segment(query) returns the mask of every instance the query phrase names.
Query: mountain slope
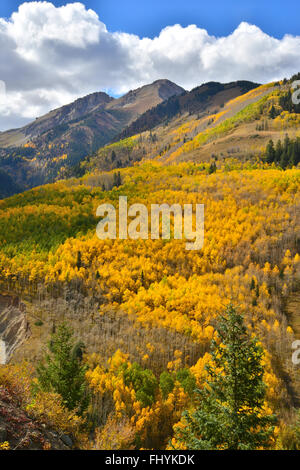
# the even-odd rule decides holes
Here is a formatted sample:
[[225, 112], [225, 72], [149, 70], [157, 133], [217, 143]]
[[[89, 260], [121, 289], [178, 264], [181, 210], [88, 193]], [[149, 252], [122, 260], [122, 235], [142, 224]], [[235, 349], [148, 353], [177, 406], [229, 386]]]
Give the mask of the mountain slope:
[[65, 124], [82, 117], [95, 109], [101, 108], [107, 104], [113, 99], [105, 93], [100, 92], [88, 95], [84, 98], [80, 98], [74, 102], [51, 111], [45, 115], [39, 118], [20, 129], [15, 129], [0, 133], [0, 147], [8, 147], [21, 145], [59, 125]]
[[85, 156], [107, 143], [141, 114], [172, 96], [184, 93], [182, 88], [167, 80], [160, 80], [130, 92], [116, 100], [103, 93], [95, 93], [79, 99], [70, 104], [54, 110], [22, 128], [0, 133], [0, 167], [6, 172], [14, 176], [17, 182], [25, 188], [45, 183], [53, 180], [58, 176], [64, 176], [66, 169], [75, 165]]
[[151, 84], [142, 87], [136, 90], [130, 91], [122, 97], [110, 103], [106, 108], [111, 110], [120, 109], [126, 110], [132, 114], [130, 121], [136, 118], [138, 114], [143, 114], [148, 110], [158, 105], [171, 97], [179, 96], [185, 94], [185, 90], [172, 82], [168, 80], [157, 80]]
[[21, 187], [16, 184], [11, 176], [6, 173], [0, 169], [0, 199], [7, 197], [8, 197], [21, 191]]
[[83, 164], [84, 168], [90, 170], [97, 168], [101, 170], [110, 170], [117, 167], [127, 166], [138, 160], [150, 158], [164, 158], [197, 136], [200, 132], [213, 127], [227, 117], [232, 116], [252, 102], [257, 100], [269, 90], [250, 82], [241, 81], [224, 84], [211, 82], [196, 88], [190, 92], [185, 92], [179, 96], [175, 96], [147, 111], [136, 120], [114, 139], [114, 143], [99, 149], [96, 155], [87, 158]]
[[[284, 429], [290, 430], [295, 408], [299, 406], [297, 370], [291, 360], [291, 347], [299, 332], [295, 315], [299, 310], [298, 290], [300, 266], [299, 238], [300, 220], [300, 168], [283, 168], [275, 161], [266, 162], [266, 143], [270, 137], [284, 139], [283, 150], [286, 144], [285, 133], [296, 139], [300, 131], [300, 108], [291, 105], [290, 83], [280, 82], [261, 86], [241, 95], [216, 101], [195, 114], [188, 109], [150, 129], [102, 148], [82, 166], [88, 171], [84, 176], [43, 186], [0, 201], [0, 289], [18, 293], [18, 298], [26, 302], [26, 312], [31, 334], [11, 358], [14, 365], [27, 361], [34, 366], [43, 355], [48, 336], [62, 322], [68, 322], [86, 346], [87, 379], [92, 395], [87, 421], [88, 431], [98, 422], [104, 425], [105, 436], [111, 434], [110, 414], [116, 417], [119, 427], [126, 419], [132, 423], [133, 435], [138, 436], [137, 448], [164, 449], [173, 437], [173, 430], [184, 409], [193, 410], [195, 384], [204, 389], [207, 377], [205, 366], [210, 360], [209, 351], [220, 315], [229, 302], [238, 307], [250, 335], [257, 338], [264, 352], [265, 361], [266, 407], [278, 416], [280, 428], [275, 448], [280, 448]], [[144, 204], [151, 215], [151, 204], [205, 204], [204, 247], [200, 250], [186, 250], [186, 240], [175, 239], [172, 227], [170, 240], [152, 240], [150, 218], [148, 239], [99, 239], [95, 231], [100, 218], [96, 216], [99, 203], [111, 204], [117, 209], [119, 196], [128, 196], [129, 204]], [[10, 437], [12, 432], [23, 437], [24, 425], [11, 429], [11, 421], [0, 418], [0, 432], [2, 423], [12, 446], [20, 445]], [[6, 394], [0, 405], [8, 417], [27, 419], [11, 406]], [[30, 396], [28, 411], [35, 412], [44, 402]], [[53, 417], [53, 401], [46, 400], [43, 410]], [[129, 166], [106, 174], [102, 169], [110, 166]], [[133, 166], [141, 157], [148, 161]], [[53, 446], [61, 445], [56, 434]], [[32, 386], [21, 387], [30, 393]], [[81, 447], [87, 444], [84, 436]], [[13, 379], [20, 376], [13, 371]]]
[[[238, 305], [250, 328], [276, 360], [278, 376], [288, 377], [290, 347], [293, 337], [282, 314], [282, 298], [288, 294], [294, 283], [294, 265], [300, 264], [295, 235], [299, 230], [300, 170], [262, 169], [237, 167], [222, 163], [215, 174], [208, 174], [208, 165], [189, 163], [165, 165], [149, 162], [119, 171], [124, 185], [111, 191], [102, 189], [103, 175], [92, 175], [35, 189], [0, 202], [0, 282], [35, 304], [30, 323], [36, 342], [31, 336], [20, 351], [18, 360], [27, 358], [32, 362], [39, 358], [47, 337], [46, 332], [62, 321], [70, 322], [91, 353], [97, 353], [89, 364], [104, 372], [103, 364], [118, 350], [135, 362], [154, 371], [158, 378], [162, 371], [170, 370], [170, 362], [182, 358], [182, 364], [201, 376], [204, 364], [201, 360], [208, 348], [219, 313], [229, 300]], [[205, 204], [205, 245], [202, 251], [187, 251], [184, 242], [177, 240], [99, 240], [96, 235], [96, 208], [102, 203], [118, 204], [118, 196], [126, 194], [131, 203], [142, 203], [149, 207], [153, 203], [183, 204], [199, 202]], [[280, 381], [281, 393], [277, 400], [289, 406], [284, 386]], [[110, 397], [119, 388], [104, 389]], [[273, 378], [268, 388], [278, 395], [278, 385], [274, 392]], [[279, 346], [284, 354], [278, 356]]]
[[129, 126], [118, 136], [113, 140], [119, 140], [153, 128], [167, 120], [174, 118], [177, 114], [187, 112], [194, 114], [202, 112], [206, 109], [208, 113], [215, 107], [221, 106], [228, 100], [245, 93], [260, 85], [246, 81], [231, 82], [233, 83], [223, 84], [216, 82], [209, 82], [179, 96], [170, 97], [170, 99], [147, 111], [133, 123]]
[[[230, 84], [224, 85], [211, 83], [178, 97], [172, 98], [145, 113], [122, 132], [120, 140], [99, 149], [96, 154], [87, 158], [81, 165], [83, 172], [108, 171], [113, 169], [131, 165], [138, 161], [152, 159], [167, 164], [183, 161], [210, 162], [234, 157], [244, 161], [250, 159], [260, 160], [265, 157], [267, 144], [272, 139], [274, 147], [279, 140], [283, 143], [286, 133], [292, 141], [299, 135], [300, 123], [300, 106], [292, 104], [291, 89], [292, 79], [258, 86], [243, 94], [239, 85]], [[298, 144], [292, 145], [282, 158], [288, 167], [292, 161], [298, 163]]]

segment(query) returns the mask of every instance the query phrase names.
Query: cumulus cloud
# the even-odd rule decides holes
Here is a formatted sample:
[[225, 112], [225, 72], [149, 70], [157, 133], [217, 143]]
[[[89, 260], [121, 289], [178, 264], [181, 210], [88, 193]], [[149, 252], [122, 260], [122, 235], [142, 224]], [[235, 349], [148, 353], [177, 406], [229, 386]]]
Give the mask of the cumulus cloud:
[[168, 26], [162, 30], [159, 36], [152, 39], [139, 37], [125, 32], [110, 32], [95, 12], [80, 3], [72, 3], [57, 8], [51, 2], [26, 2], [8, 19], [0, 19], [0, 79], [6, 83], [7, 98], [0, 110], [0, 130], [16, 127], [56, 107], [70, 102], [80, 96], [96, 91], [109, 91], [117, 95], [160, 78], [167, 78], [188, 89], [210, 80], [226, 82], [241, 79], [265, 82], [276, 80], [300, 71], [300, 36], [287, 35], [280, 39], [269, 36], [256, 26], [244, 22], [239, 25], [234, 32], [226, 37], [211, 36], [205, 29], [192, 25], [185, 27], [178, 25]]

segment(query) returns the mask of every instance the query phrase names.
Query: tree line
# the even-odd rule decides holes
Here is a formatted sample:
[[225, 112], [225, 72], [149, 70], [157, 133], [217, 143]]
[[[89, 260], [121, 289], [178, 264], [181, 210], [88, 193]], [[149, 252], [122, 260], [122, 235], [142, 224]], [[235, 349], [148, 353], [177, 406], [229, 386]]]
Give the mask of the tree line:
[[290, 139], [287, 134], [284, 141], [278, 140], [276, 146], [271, 138], [269, 142], [266, 149], [266, 159], [267, 163], [274, 163], [278, 164], [281, 168], [285, 169], [290, 167], [297, 166], [300, 161], [300, 138], [298, 137], [295, 139]]

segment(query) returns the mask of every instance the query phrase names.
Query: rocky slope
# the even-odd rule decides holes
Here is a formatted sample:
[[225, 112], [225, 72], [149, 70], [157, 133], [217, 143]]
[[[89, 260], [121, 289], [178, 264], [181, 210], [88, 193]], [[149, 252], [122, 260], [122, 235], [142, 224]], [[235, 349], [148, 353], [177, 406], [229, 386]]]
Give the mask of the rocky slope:
[[51, 429], [43, 423], [39, 423], [34, 419], [30, 418], [24, 410], [20, 406], [16, 398], [9, 389], [4, 386], [0, 385], [0, 448], [4, 445], [7, 450], [69, 450], [72, 446], [72, 442], [70, 438]]
[[20, 129], [15, 129], [0, 133], [0, 146], [5, 148], [14, 146], [21, 145], [55, 127], [81, 118], [93, 110], [98, 109], [106, 105], [113, 99], [105, 93], [100, 92], [88, 95], [84, 98], [80, 98], [74, 102], [51, 111], [45, 115], [39, 118]]
[[176, 95], [169, 97], [169, 99], [147, 111], [130, 125], [124, 129], [124, 131], [114, 139], [116, 141], [153, 128], [163, 123], [172, 119], [178, 115], [184, 113], [195, 114], [205, 112], [212, 113], [215, 108], [222, 107], [224, 103], [238, 96], [242, 95], [260, 85], [247, 81], [239, 81], [225, 84], [214, 82], [208, 82], [188, 92], [183, 93], [180, 96]]
[[[258, 86], [250, 82], [239, 82], [224, 84], [210, 82], [178, 97], [173, 97], [146, 112], [124, 130], [112, 143], [101, 148], [93, 155], [86, 158], [81, 164], [81, 169], [87, 173], [110, 171], [117, 168], [132, 166], [137, 161], [153, 160], [166, 164], [184, 161], [205, 162], [222, 162], [228, 158], [242, 161], [264, 159], [268, 143], [272, 141], [274, 146], [279, 145], [278, 160], [285, 159], [285, 167], [293, 161], [297, 166], [299, 153], [297, 145], [294, 149], [290, 146], [283, 153], [283, 141], [287, 135], [292, 142], [299, 135], [300, 117], [300, 108], [293, 105], [291, 95], [292, 79]], [[112, 187], [107, 181], [106, 188]]]
[[[147, 111], [123, 130], [121, 134], [115, 137], [113, 143], [101, 148], [93, 155], [86, 157], [81, 166], [84, 171], [102, 170], [106, 171], [118, 167], [128, 166], [142, 159], [158, 159], [165, 162], [179, 150], [184, 150], [180, 155], [192, 160], [191, 152], [196, 147], [189, 144], [195, 139], [208, 132], [226, 120], [234, 116], [249, 105], [258, 101], [265, 95], [270, 92], [270, 86], [259, 86], [254, 83], [246, 81], [239, 81], [226, 84], [210, 82], [178, 96], [174, 96]], [[206, 161], [214, 151], [214, 147], [207, 152], [205, 146], [199, 146], [198, 154], [202, 148], [201, 161]], [[213, 147], [216, 142], [212, 142]]]
[[0, 168], [8, 174], [14, 177], [15, 181], [24, 189], [52, 181], [58, 176], [63, 177], [68, 174], [68, 169], [74, 166], [85, 156], [107, 143], [140, 115], [172, 96], [184, 93], [182, 88], [167, 80], [159, 80], [151, 84], [129, 92], [122, 97], [115, 99], [104, 93], [95, 93], [79, 99], [73, 103], [54, 110], [22, 128], [0, 133]]
[[0, 364], [4, 364], [8, 362], [13, 353], [24, 341], [30, 334], [30, 333], [25, 313], [25, 308], [24, 304], [20, 303], [18, 299], [5, 295], [0, 295]]

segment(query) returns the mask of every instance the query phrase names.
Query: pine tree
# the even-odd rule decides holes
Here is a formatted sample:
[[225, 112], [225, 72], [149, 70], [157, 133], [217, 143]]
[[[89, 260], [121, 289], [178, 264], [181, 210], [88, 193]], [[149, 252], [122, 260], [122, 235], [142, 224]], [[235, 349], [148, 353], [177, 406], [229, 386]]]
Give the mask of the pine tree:
[[285, 136], [285, 137], [283, 145], [283, 149], [287, 154], [288, 152], [290, 143], [290, 139], [287, 133]]
[[77, 408], [81, 412], [85, 409], [88, 403], [88, 397], [86, 387], [85, 375], [87, 368], [82, 362], [82, 354], [84, 350], [84, 343], [75, 343], [73, 337], [73, 331], [65, 322], [58, 327], [56, 332], [52, 334], [48, 346], [49, 352], [47, 352], [44, 361], [40, 362], [37, 368], [38, 387], [43, 390], [55, 392], [61, 395], [67, 408], [71, 410]]
[[266, 153], [266, 157], [267, 163], [271, 163], [274, 162], [276, 154], [275, 151], [273, 140], [270, 140], [267, 146]]
[[178, 440], [184, 443], [188, 449], [210, 449], [251, 450], [263, 447], [267, 448], [270, 444], [275, 416], [264, 414], [264, 403], [266, 387], [263, 381], [264, 370], [262, 365], [263, 351], [256, 339], [250, 337], [243, 322], [243, 318], [231, 304], [217, 326], [218, 342], [212, 340], [212, 362], [206, 368], [208, 375], [207, 386], [202, 390], [197, 390], [199, 407], [193, 412], [185, 412], [186, 427], [179, 431]]
[[209, 167], [208, 170], [208, 174], [212, 174], [216, 172], [217, 171], [217, 167], [215, 162], [212, 162]]
[[269, 116], [272, 120], [273, 119], [275, 118], [277, 114], [275, 109], [274, 106], [273, 104], [269, 112]]
[[297, 161], [297, 157], [295, 147], [294, 145], [291, 149], [290, 155], [289, 158], [289, 166], [292, 167], [295, 165], [296, 165]]
[[281, 154], [280, 165], [282, 169], [286, 169], [287, 166], [289, 162], [289, 157], [288, 150], [287, 152], [284, 148], [282, 155]]
[[113, 187], [114, 186], [118, 188], [120, 185], [121, 187], [122, 181], [120, 172], [116, 172], [118, 173], [114, 173]]

